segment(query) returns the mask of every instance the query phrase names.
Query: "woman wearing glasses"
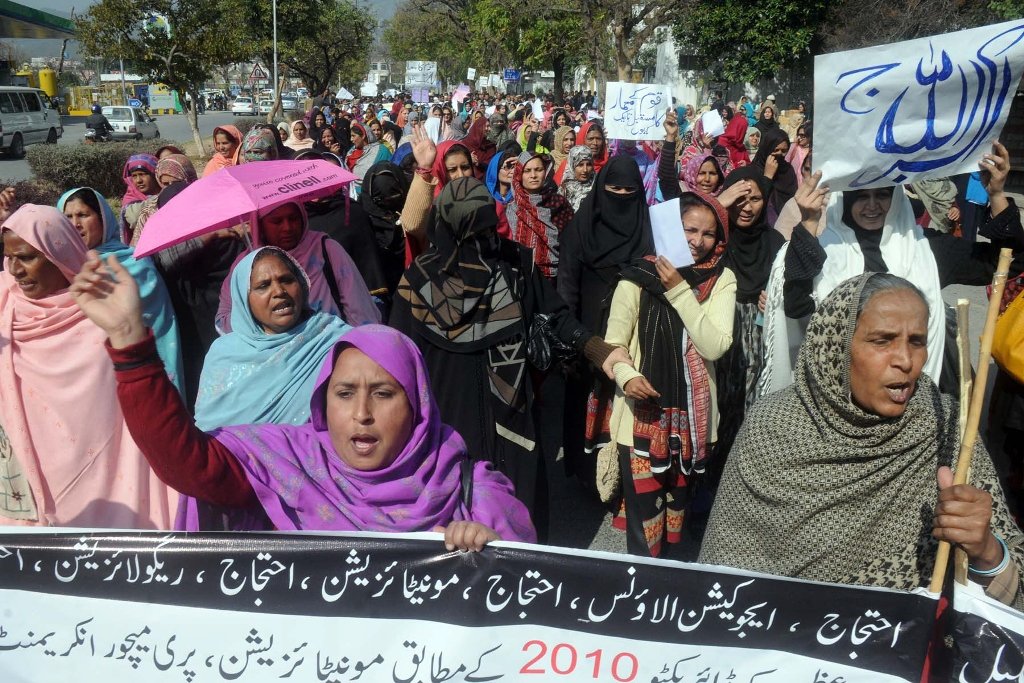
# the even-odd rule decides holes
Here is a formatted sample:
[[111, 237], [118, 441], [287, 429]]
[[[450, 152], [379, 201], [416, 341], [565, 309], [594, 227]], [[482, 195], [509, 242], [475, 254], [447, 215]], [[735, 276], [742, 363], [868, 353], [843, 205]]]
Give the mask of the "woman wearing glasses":
[[812, 142], [812, 123], [808, 121], [798, 126], [794, 142], [791, 146], [785, 158], [795, 170], [798, 186], [802, 184], [804, 179], [801, 172], [803, 167], [805, 158], [810, 154]]

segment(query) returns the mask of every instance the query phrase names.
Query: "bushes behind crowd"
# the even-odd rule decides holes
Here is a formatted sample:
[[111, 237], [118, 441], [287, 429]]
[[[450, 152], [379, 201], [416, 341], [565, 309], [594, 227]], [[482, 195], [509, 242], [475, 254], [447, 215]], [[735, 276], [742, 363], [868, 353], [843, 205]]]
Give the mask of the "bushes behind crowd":
[[27, 148], [27, 160], [37, 182], [52, 184], [62, 188], [82, 187], [93, 187], [106, 197], [119, 198], [125, 193], [125, 186], [122, 175], [124, 165], [130, 156], [137, 153], [155, 153], [160, 147], [170, 144], [181, 144], [168, 140], [155, 139], [143, 141], [113, 142], [90, 144], [56, 145], [37, 145]]
[[0, 179], [0, 188], [13, 187], [15, 191], [16, 201], [15, 208], [27, 203], [54, 206], [64, 190], [62, 186], [50, 181], [37, 179], [15, 181]]
[[[266, 123], [266, 116], [246, 116], [244, 117], [238, 117], [231, 121], [230, 123], [238, 128], [243, 137], [257, 124]], [[276, 126], [282, 119], [275, 119], [272, 125]]]
[[[188, 141], [183, 143], [164, 139], [66, 145], [35, 145], [27, 148], [27, 160], [34, 175], [33, 181], [5, 182], [1, 187], [15, 186], [19, 205], [26, 202], [54, 205], [61, 191], [53, 188], [92, 187], [109, 199], [121, 198], [125, 190], [122, 172], [124, 164], [133, 153], [155, 153], [160, 147], [171, 144], [183, 149], [195, 146]], [[238, 117], [231, 121], [241, 132], [243, 136], [256, 124], [265, 122], [265, 117]], [[188, 152], [199, 172], [212, 152], [212, 139], [206, 137], [207, 155], [199, 159], [193, 152]]]

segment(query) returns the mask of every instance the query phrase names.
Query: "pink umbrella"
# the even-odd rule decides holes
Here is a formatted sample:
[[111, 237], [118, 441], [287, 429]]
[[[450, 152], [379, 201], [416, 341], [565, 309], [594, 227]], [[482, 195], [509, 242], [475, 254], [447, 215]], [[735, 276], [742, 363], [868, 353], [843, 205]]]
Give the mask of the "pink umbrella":
[[321, 160], [289, 161], [252, 162], [225, 168], [193, 183], [155, 213], [149, 220], [134, 252], [136, 257], [145, 256], [200, 235], [236, 225], [247, 219], [254, 226], [256, 212], [293, 202], [301, 202], [331, 195], [347, 184], [357, 179], [350, 171]]

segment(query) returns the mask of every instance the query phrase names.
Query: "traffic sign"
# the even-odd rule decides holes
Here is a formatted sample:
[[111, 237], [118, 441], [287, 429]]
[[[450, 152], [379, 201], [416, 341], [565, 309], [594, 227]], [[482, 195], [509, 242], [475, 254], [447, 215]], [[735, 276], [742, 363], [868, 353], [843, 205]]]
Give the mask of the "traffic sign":
[[504, 69], [504, 80], [512, 82], [520, 80], [521, 76], [520, 71], [513, 69]]
[[129, 98], [128, 101], [128, 105], [132, 107], [141, 107], [142, 105], [142, 101], [138, 99], [134, 98]]
[[254, 64], [254, 65], [249, 78], [251, 80], [264, 80], [269, 78], [267, 71], [258, 63]]

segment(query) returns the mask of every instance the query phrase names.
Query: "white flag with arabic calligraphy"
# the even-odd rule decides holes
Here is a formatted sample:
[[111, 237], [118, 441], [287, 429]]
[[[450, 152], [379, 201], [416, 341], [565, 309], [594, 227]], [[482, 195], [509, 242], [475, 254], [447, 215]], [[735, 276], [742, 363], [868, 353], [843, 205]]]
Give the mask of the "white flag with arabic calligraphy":
[[1003, 129], [1024, 68], [1024, 19], [1005, 23], [875, 47], [822, 55], [815, 58], [814, 169], [823, 171], [823, 181], [835, 190], [888, 186], [930, 178], [939, 178], [977, 170], [979, 160]]

